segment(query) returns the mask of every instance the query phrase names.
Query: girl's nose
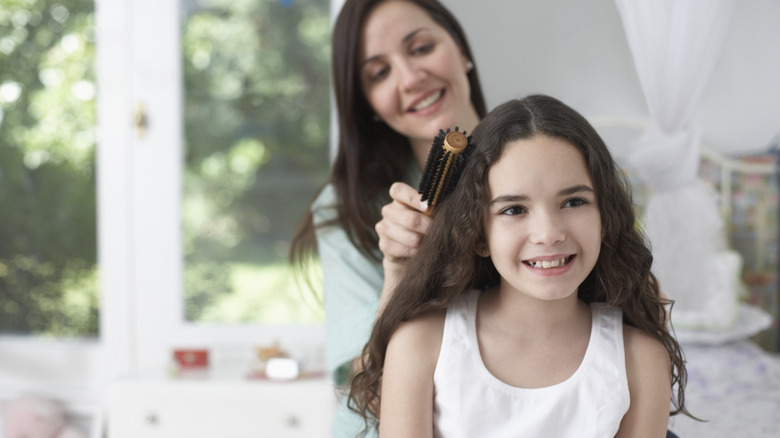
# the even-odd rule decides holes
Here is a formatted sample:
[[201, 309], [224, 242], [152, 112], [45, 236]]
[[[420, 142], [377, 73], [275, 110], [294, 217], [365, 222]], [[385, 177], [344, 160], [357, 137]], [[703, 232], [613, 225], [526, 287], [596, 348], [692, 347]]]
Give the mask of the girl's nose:
[[566, 238], [565, 228], [557, 214], [541, 211], [537, 211], [532, 217], [530, 222], [530, 241], [535, 244], [553, 245], [562, 242]]

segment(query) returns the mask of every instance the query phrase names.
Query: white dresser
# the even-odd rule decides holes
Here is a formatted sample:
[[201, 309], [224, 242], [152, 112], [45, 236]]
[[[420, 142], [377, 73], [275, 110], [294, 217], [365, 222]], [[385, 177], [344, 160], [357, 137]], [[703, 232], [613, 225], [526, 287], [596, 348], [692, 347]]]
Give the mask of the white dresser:
[[330, 437], [330, 426], [337, 401], [332, 383], [325, 379], [315, 379], [280, 382], [261, 380], [233, 381], [204, 380], [190, 380], [126, 381], [113, 384], [108, 390], [107, 423], [108, 438], [311, 438]]

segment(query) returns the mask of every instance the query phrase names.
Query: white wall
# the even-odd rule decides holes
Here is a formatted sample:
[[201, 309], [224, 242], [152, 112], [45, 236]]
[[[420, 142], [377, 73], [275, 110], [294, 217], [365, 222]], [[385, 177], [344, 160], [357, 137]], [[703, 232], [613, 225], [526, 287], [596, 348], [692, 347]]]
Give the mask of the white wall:
[[[647, 117], [647, 109], [614, 0], [443, 0], [458, 18], [466, 31], [472, 46], [490, 109], [508, 99], [538, 92], [558, 97], [588, 117], [609, 116]], [[780, 0], [739, 0], [730, 34], [721, 60], [702, 101], [698, 118], [708, 147], [726, 152], [763, 150], [780, 130]]]

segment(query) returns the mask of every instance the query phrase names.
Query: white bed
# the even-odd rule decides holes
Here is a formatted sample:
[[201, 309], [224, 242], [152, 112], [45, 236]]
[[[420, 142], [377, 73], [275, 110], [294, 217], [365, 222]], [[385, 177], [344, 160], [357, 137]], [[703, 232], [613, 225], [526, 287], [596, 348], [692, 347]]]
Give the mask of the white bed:
[[[706, 149], [702, 150], [702, 160], [710, 165], [705, 180], [712, 182], [719, 199], [718, 204], [726, 229], [730, 231], [730, 245], [741, 254], [746, 272], [758, 272], [774, 278], [761, 293], [747, 289], [740, 294], [747, 303], [739, 304], [733, 324], [729, 328], [718, 330], [674, 330], [684, 351], [688, 373], [688, 381], [685, 392], [686, 406], [693, 415], [705, 421], [700, 422], [681, 414], [670, 418], [669, 429], [681, 438], [780, 438], [780, 354], [767, 352], [754, 341], [763, 332], [763, 344], [772, 349], [780, 335], [772, 319], [777, 318], [777, 260], [775, 256], [778, 245], [776, 232], [778, 197], [774, 183], [758, 187], [747, 187], [747, 190], [772, 189], [746, 198], [744, 187], [740, 188], [738, 182], [744, 179], [769, 178], [777, 172], [774, 164], [745, 162]], [[610, 148], [618, 163], [622, 162], [632, 142], [646, 127], [646, 121], [614, 117], [602, 117], [591, 120]], [[638, 185], [632, 177], [635, 200], [641, 205], [648, 195], [646, 188]], [[751, 240], [744, 244], [745, 229], [752, 233]], [[738, 223], [735, 218], [749, 218], [750, 223]], [[738, 209], [747, 209], [756, 214], [742, 214]], [[633, 173], [626, 168], [629, 177]], [[735, 230], [743, 233], [735, 236]], [[676, 321], [672, 310], [672, 322]]]
[[707, 422], [699, 422], [683, 415], [678, 415], [670, 419], [669, 428], [681, 438], [701, 437], [712, 438], [769, 438], [780, 437], [780, 356], [767, 353], [749, 339], [741, 339], [722, 344], [712, 345], [689, 343], [683, 343], [688, 369], [688, 383], [686, 389], [686, 405], [691, 413]]
[[758, 307], [742, 304], [739, 310], [739, 317], [731, 329], [720, 331], [677, 331], [676, 335], [684, 350], [688, 373], [688, 382], [685, 393], [687, 409], [695, 416], [705, 421], [697, 421], [683, 415], [678, 415], [670, 419], [669, 428], [681, 438], [695, 437], [722, 438], [775, 438], [780, 436], [780, 394], [780, 354], [767, 352], [756, 344], [751, 337], [772, 327], [772, 316]]

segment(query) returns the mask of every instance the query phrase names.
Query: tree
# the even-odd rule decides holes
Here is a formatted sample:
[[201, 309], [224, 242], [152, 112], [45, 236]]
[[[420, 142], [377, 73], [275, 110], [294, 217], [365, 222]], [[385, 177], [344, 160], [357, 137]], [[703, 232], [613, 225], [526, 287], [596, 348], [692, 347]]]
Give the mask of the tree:
[[96, 242], [95, 171], [94, 3], [88, 0], [0, 0], [0, 207], [0, 332], [26, 334], [45, 334], [59, 336], [96, 336], [98, 329], [98, 298], [96, 282]]
[[[187, 304], [187, 319], [200, 320], [205, 309], [224, 297], [236, 293], [232, 277], [226, 274], [238, 263], [269, 266], [282, 265], [286, 259], [288, 241], [300, 216], [328, 172], [329, 92], [329, 3], [323, 0], [284, 2], [277, 0], [238, 1], [230, 0], [210, 0], [187, 12], [182, 42], [186, 97], [185, 101], [186, 173], [184, 206]], [[277, 285], [255, 285], [257, 294], [268, 294], [259, 287], [278, 287], [277, 297], [290, 300], [292, 282]], [[258, 310], [240, 317], [247, 320], [261, 319], [263, 312]]]

